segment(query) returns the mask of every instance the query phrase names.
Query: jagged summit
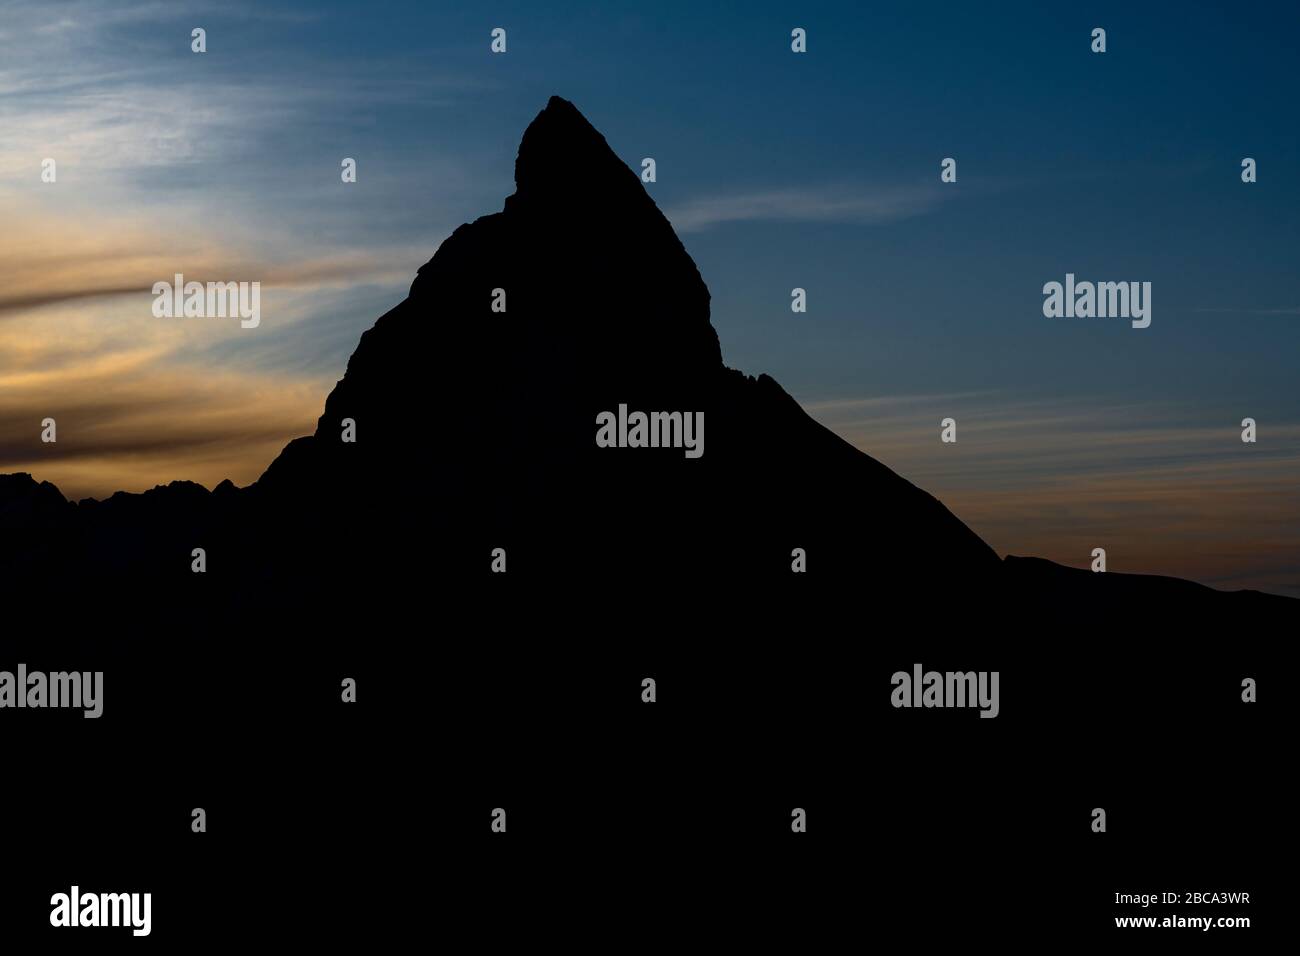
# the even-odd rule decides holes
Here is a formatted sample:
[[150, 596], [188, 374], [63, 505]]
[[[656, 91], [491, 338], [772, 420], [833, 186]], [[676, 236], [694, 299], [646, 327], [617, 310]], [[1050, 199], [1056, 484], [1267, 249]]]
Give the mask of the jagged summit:
[[516, 192], [505, 200], [505, 213], [588, 220], [588, 226], [617, 227], [618, 221], [631, 220], [648, 244], [671, 246], [684, 250], [666, 218], [660, 212], [637, 174], [615, 154], [605, 139], [570, 101], [554, 96], [524, 131], [515, 165]]
[[[872, 535], [910, 562], [989, 569], [996, 555], [935, 500], [818, 426], [771, 379], [755, 380], [725, 368], [709, 314], [709, 294], [697, 268], [640, 181], [571, 103], [555, 97], [525, 131], [516, 164], [517, 190], [498, 212], [456, 229], [419, 273], [409, 297], [364, 335], [310, 440], [289, 446], [262, 482], [277, 492], [337, 482], [369, 501], [384, 494], [373, 482], [417, 465], [431, 499], [453, 503], [450, 513], [434, 510], [429, 519], [460, 539], [485, 540], [516, 535], [619, 553], [620, 560], [651, 564], [691, 527], [718, 535], [746, 562], [766, 548], [788, 556], [793, 539], [824, 542], [823, 551], [851, 555], [865, 515], [873, 517]], [[708, 451], [696, 462], [674, 455], [597, 449], [596, 417], [621, 407], [703, 415]], [[632, 526], [608, 523], [592, 506], [612, 495], [636, 502], [642, 517]], [[418, 439], [434, 415], [450, 455], [440, 456]], [[848, 563], [829, 561], [843, 573], [880, 564], [870, 548]], [[339, 440], [347, 419], [357, 423], [357, 443]]]
[[455, 231], [421, 270], [411, 290], [413, 299], [430, 294], [444, 297], [467, 276], [478, 280], [464, 307], [474, 315], [488, 310], [492, 289], [506, 290], [506, 313], [487, 313], [500, 321], [513, 314], [515, 328], [544, 331], [547, 341], [567, 338], [566, 353], [589, 353], [596, 363], [618, 361], [625, 377], [639, 365], [654, 366], [654, 375], [711, 371], [723, 361], [717, 336], [709, 321], [709, 293], [697, 267], [639, 179], [570, 102], [554, 96], [524, 132], [515, 166], [516, 191], [505, 200], [503, 213], [483, 217]]
[[[570, 103], [555, 97], [525, 131], [516, 167], [518, 188], [501, 211], [457, 228], [419, 272], [407, 300], [381, 318], [364, 336], [348, 363], [347, 372], [330, 395], [313, 441], [292, 445], [262, 479], [278, 486], [292, 466], [313, 471], [323, 468], [318, 456], [340, 463], [353, 451], [337, 442], [343, 419], [366, 420], [364, 449], [401, 451], [386, 464], [395, 467], [409, 452], [400, 436], [420, 431], [429, 407], [453, 407], [477, 394], [484, 414], [518, 410], [496, 426], [520, 452], [540, 462], [544, 446], [591, 444], [587, 423], [618, 394], [626, 401], [643, 401], [666, 389], [687, 395], [704, 393], [722, 368], [721, 349], [709, 317], [709, 293], [697, 268], [637, 177]], [[473, 448], [485, 435], [481, 426], [459, 437]], [[521, 414], [530, 427], [521, 432]]]
[[639, 188], [639, 178], [616, 156], [603, 137], [569, 101], [553, 95], [547, 105], [528, 126], [523, 135], [515, 164], [516, 194], [507, 201], [507, 209], [531, 202], [561, 204], [570, 210], [588, 211], [601, 208], [602, 200], [645, 196]]

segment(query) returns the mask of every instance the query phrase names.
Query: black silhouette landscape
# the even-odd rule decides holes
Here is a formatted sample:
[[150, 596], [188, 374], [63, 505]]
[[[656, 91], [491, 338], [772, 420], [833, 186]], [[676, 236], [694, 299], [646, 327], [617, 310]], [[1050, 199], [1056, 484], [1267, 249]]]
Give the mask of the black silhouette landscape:
[[[486, 939], [500, 926], [624, 939], [653, 927], [773, 934], [785, 916], [804, 950], [891, 930], [916, 940], [1108, 935], [1113, 893], [1141, 887], [1257, 889], [1259, 872], [1281, 871], [1286, 844], [1271, 833], [1287, 767], [1269, 708], [1300, 602], [1257, 592], [1220, 592], [1186, 580], [1085, 570], [996, 553], [936, 499], [817, 423], [773, 380], [726, 367], [700, 272], [640, 182], [570, 102], [554, 97], [525, 131], [505, 209], [458, 228], [419, 271], [408, 296], [364, 333], [310, 436], [293, 439], [250, 487], [172, 482], [143, 493], [73, 503], [37, 475], [0, 475], [0, 580], [5, 586], [1, 666], [104, 670], [104, 720], [27, 708], [8, 711], [7, 757], [26, 795], [5, 836], [22, 863], [3, 923], [47, 930], [49, 894], [79, 885], [154, 891], [159, 936], [247, 941], [253, 935], [385, 944], [461, 926]], [[889, 675], [919, 667], [1000, 673], [1001, 712], [987, 721], [971, 708], [894, 708]], [[704, 413], [704, 450], [597, 447], [597, 416], [620, 408]], [[190, 832], [190, 807], [206, 807], [213, 832]], [[494, 807], [509, 807], [509, 836], [488, 830]], [[1261, 704], [1242, 702], [1243, 678], [1260, 679]], [[1094, 806], [1109, 810], [1110, 833], [1089, 829]], [[808, 833], [791, 832], [794, 807], [808, 809]], [[642, 702], [645, 677], [658, 681], [658, 701]], [[206, 551], [206, 573], [191, 571], [193, 548]], [[505, 549], [506, 573], [493, 573], [493, 549]], [[506, 312], [492, 311], [493, 289], [506, 290]], [[805, 552], [807, 572], [792, 572], [793, 549]], [[356, 701], [344, 703], [339, 688], [355, 678]]]
[[[26, 474], [0, 476], [0, 573], [18, 591], [76, 597], [59, 611], [74, 616], [128, 604], [137, 615], [202, 606], [205, 621], [244, 619], [250, 613], [318, 614], [324, 627], [340, 622], [330, 600], [350, 594], [368, 608], [415, 608], [431, 600], [462, 600], [489, 617], [492, 549], [505, 548], [508, 579], [535, 599], [564, 584], [583, 596], [574, 617], [644, 628], [656, 621], [792, 622], [803, 604], [835, 611], [906, 612], [931, 623], [985, 619], [1033, 630], [1148, 620], [1198, 628], [1281, 613], [1294, 620], [1300, 602], [1254, 592], [1222, 592], [1174, 578], [1093, 573], [1031, 558], [1002, 559], [937, 500], [812, 420], [775, 381], [726, 367], [709, 312], [709, 291], [693, 261], [638, 179], [571, 103], [555, 97], [525, 131], [515, 167], [516, 189], [501, 210], [458, 228], [419, 271], [408, 297], [364, 332], [312, 435], [291, 441], [254, 484], [241, 489], [225, 481], [211, 491], [186, 480], [104, 500], [67, 501], [55, 486]], [[670, 448], [597, 448], [596, 417], [623, 404], [632, 409], [704, 412], [706, 453], [696, 460]], [[191, 572], [192, 548], [206, 550], [207, 573]], [[790, 571], [795, 548], [806, 553], [807, 573]], [[506, 312], [492, 311], [494, 289], [506, 290]], [[356, 442], [342, 442], [343, 419], [355, 421]]]

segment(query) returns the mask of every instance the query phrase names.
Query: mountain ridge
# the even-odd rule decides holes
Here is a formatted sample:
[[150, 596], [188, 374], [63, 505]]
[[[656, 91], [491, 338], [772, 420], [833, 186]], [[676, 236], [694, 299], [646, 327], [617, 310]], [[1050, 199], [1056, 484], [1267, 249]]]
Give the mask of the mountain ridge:
[[[1107, 574], [1103, 586], [1052, 570], [1036, 559], [1001, 558], [938, 500], [813, 420], [773, 378], [727, 368], [710, 317], [710, 295], [698, 268], [638, 177], [571, 103], [554, 96], [524, 132], [515, 166], [516, 189], [500, 210], [458, 227], [417, 272], [407, 297], [364, 331], [311, 434], [290, 440], [254, 483], [239, 489], [225, 479], [212, 492], [184, 480], [69, 506], [50, 483], [0, 475], [0, 528], [12, 531], [0, 545], [0, 567], [13, 577], [87, 585], [102, 574], [125, 576], [136, 593], [170, 581], [178, 601], [213, 593], [214, 573], [242, 593], [228, 601], [243, 608], [288, 600], [269, 593], [356, 587], [377, 595], [430, 577], [481, 579], [499, 547], [509, 555], [509, 571], [553, 588], [566, 580], [662, 580], [666, 575], [739, 593], [753, 580], [791, 582], [807, 578], [869, 593], [889, 605], [934, 607], [935, 590], [952, 596], [950, 611], [1025, 600], [1029, 588], [1063, 602], [1133, 603], [1141, 590], [1165, 605], [1174, 598], [1169, 584], [1132, 584], [1132, 575]], [[695, 461], [667, 449], [596, 447], [596, 416], [619, 407], [702, 414], [705, 454]], [[205, 547], [205, 575], [190, 571], [193, 548]], [[1176, 587], [1177, 600], [1219, 601]], [[793, 570], [802, 551], [806, 573]], [[349, 421], [356, 441], [342, 440]]]

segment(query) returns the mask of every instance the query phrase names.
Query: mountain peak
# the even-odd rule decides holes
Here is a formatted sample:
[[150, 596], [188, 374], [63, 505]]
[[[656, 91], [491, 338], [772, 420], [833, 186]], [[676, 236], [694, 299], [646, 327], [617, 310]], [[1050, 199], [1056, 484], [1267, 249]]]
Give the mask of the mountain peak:
[[516, 192], [506, 200], [505, 213], [553, 220], [562, 218], [581, 225], [601, 224], [603, 230], [611, 227], [645, 236], [656, 244], [682, 247], [675, 234], [637, 175], [615, 152], [605, 139], [572, 103], [554, 95], [524, 131], [515, 163]]
[[[547, 380], [537, 383], [545, 393], [575, 377], [613, 376], [631, 389], [648, 379], [698, 379], [722, 368], [720, 345], [709, 318], [709, 292], [693, 260], [641, 181], [572, 103], [554, 96], [523, 132], [516, 162], [516, 191], [505, 199], [503, 212], [484, 216], [455, 230], [419, 271], [408, 301], [378, 322], [349, 362], [349, 377], [413, 352], [427, 353], [430, 343], [414, 341], [436, 327], [439, 352], [459, 354], [458, 372], [475, 359], [491, 363], [480, 381], [505, 368], [521, 366]], [[544, 370], [535, 364], [544, 355], [551, 361]], [[392, 367], [376, 373], [392, 380]]]
[[543, 110], [537, 115], [524, 132], [515, 164], [516, 202], [533, 199], [569, 202], [586, 197], [602, 196], [607, 200], [609, 188], [614, 187], [630, 196], [631, 190], [639, 185], [637, 178], [617, 156], [602, 136], [572, 103], [557, 96], [552, 96]]

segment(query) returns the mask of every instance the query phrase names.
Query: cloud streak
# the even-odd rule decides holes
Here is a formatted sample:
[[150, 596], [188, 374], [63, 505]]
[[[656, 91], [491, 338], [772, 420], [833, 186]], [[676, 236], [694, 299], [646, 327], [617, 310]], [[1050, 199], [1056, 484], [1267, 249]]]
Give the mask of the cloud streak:
[[678, 232], [697, 232], [728, 223], [765, 221], [876, 224], [909, 218], [929, 212], [943, 199], [937, 188], [891, 187], [865, 192], [860, 187], [830, 188], [821, 189], [801, 188], [776, 189], [693, 199], [669, 206], [664, 213]]
[[1227, 314], [1270, 315], [1300, 315], [1300, 307], [1291, 307], [1289, 308], [1272, 308], [1268, 309], [1252, 308], [1200, 308], [1193, 310], [1198, 313]]
[[[1070, 566], [1088, 567], [1092, 547], [1106, 547], [1111, 570], [1181, 576], [1223, 588], [1249, 587], [1300, 597], [1300, 516], [1294, 506], [1295, 475], [1300, 474], [1300, 423], [1274, 422], [1258, 444], [1242, 444], [1237, 421], [1199, 421], [1181, 406], [1088, 405], [1062, 400], [1028, 400], [994, 392], [964, 392], [945, 395], [885, 396], [808, 403], [805, 407], [822, 424], [935, 495], [1001, 554], [1040, 555]], [[957, 443], [939, 441], [941, 419], [957, 420]]]
[[415, 269], [409, 251], [384, 248], [359, 252], [304, 247], [297, 258], [257, 257], [237, 233], [227, 236], [225, 242], [191, 236], [159, 241], [153, 221], [124, 214], [100, 214], [92, 232], [80, 217], [21, 205], [11, 208], [5, 231], [0, 236], [0, 320], [43, 307], [106, 297], [150, 293], [154, 282], [170, 282], [178, 271], [191, 281], [260, 281], [265, 287], [336, 286], [365, 282], [409, 283]]

